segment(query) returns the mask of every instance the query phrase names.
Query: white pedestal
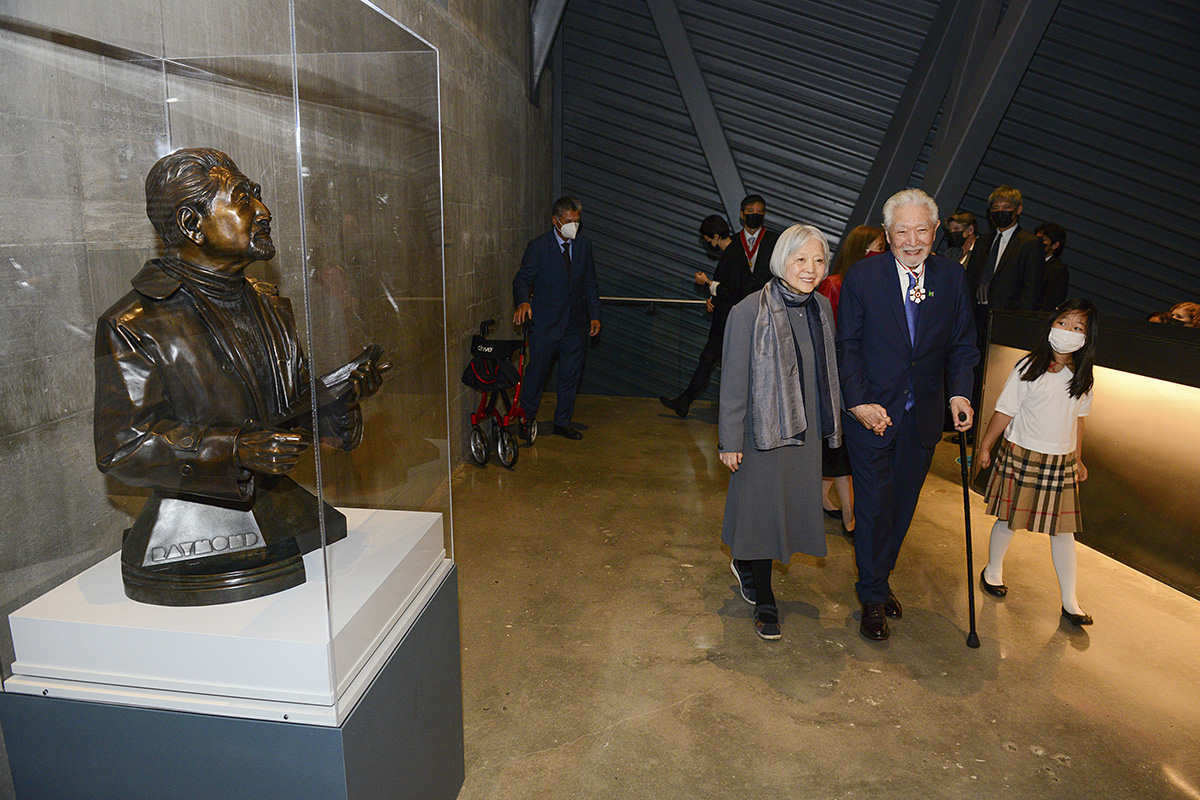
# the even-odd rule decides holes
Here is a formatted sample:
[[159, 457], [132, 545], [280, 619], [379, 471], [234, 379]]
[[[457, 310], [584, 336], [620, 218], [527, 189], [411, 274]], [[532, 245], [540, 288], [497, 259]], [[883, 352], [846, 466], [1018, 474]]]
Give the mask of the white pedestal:
[[341, 508], [348, 518], [348, 538], [305, 556], [306, 584], [273, 595], [220, 606], [168, 607], [136, 603], [123, 595], [118, 553], [36, 599], [9, 616], [17, 659], [3, 689], [10, 692], [244, 718], [339, 726], [413, 622], [452, 565], [445, 557], [441, 514]]

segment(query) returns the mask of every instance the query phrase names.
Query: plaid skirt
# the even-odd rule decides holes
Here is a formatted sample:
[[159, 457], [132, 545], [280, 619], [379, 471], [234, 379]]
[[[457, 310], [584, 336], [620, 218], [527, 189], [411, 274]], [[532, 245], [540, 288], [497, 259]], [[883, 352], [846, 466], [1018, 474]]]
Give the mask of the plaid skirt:
[[1077, 464], [1075, 454], [1049, 455], [1026, 449], [1002, 439], [995, 458], [985, 494], [987, 513], [1007, 521], [1011, 529], [1035, 531], [1053, 535], [1060, 532], [1080, 533], [1082, 529], [1079, 499], [1077, 488]]

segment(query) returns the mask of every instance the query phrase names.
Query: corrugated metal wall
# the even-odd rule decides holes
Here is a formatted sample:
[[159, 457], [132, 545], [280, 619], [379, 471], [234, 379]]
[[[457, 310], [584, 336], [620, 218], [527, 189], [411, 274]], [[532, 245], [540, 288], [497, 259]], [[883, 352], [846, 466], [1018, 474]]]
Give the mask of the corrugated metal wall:
[[988, 192], [1003, 182], [1021, 189], [1025, 197], [1022, 226], [1031, 231], [1042, 221], [1060, 222], [1068, 232], [1064, 261], [1070, 266], [1072, 292], [1092, 298], [1105, 313], [1140, 317], [1183, 300], [1200, 302], [1200, 213], [1197, 202], [1200, 178], [1200, 5], [1192, 0], [1062, 0], [1045, 36], [968, 191], [964, 207], [979, 214], [985, 211]]
[[[1199, 175], [1194, 119], [1200, 114], [1199, 15], [1193, 3], [1180, 0], [1098, 3], [1064, 0], [968, 192], [963, 206], [981, 215], [991, 187], [1007, 181], [1026, 192], [1025, 227], [1050, 219], [1066, 226], [1075, 292], [1091, 295], [1105, 311], [1140, 315], [1179, 299], [1200, 298], [1195, 231], [1200, 227], [1194, 195]], [[746, 189], [768, 198], [768, 225], [778, 230], [795, 221], [811, 222], [834, 237], [844, 228], [938, 6], [935, 0], [839, 2], [676, 1]], [[703, 217], [723, 208], [644, 0], [592, 0], [569, 5], [563, 27], [563, 187], [585, 202], [584, 229], [595, 245], [602, 295], [695, 298], [690, 275], [697, 269], [713, 269], [697, 245], [696, 227]], [[677, 393], [687, 381], [706, 334], [708, 319], [697, 307], [657, 309], [607, 305], [603, 338], [590, 352], [583, 391], [646, 396]], [[918, 186], [928, 158], [933, 131], [913, 177]]]

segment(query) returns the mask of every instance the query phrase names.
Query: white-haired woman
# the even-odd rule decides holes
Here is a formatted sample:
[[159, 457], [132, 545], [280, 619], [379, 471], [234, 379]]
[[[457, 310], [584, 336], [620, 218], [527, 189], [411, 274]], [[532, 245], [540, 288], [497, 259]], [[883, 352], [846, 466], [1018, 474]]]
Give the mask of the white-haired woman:
[[840, 392], [835, 356], [832, 311], [828, 300], [814, 290], [828, 274], [829, 248], [825, 235], [810, 225], [793, 225], [780, 236], [769, 263], [773, 278], [762, 291], [748, 296], [731, 310], [725, 333], [720, 393], [719, 446], [721, 461], [732, 470], [721, 538], [730, 548], [743, 599], [754, 605], [755, 632], [764, 639], [780, 639], [778, 612], [771, 586], [772, 559], [788, 562], [794, 553], [826, 556], [821, 494], [823, 438], [836, 447], [840, 442]]

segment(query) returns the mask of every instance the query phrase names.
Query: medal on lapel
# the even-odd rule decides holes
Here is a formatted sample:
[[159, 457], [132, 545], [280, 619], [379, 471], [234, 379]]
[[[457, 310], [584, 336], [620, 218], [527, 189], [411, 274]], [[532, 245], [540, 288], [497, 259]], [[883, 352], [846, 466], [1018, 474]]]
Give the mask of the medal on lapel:
[[908, 299], [913, 303], [918, 304], [933, 296], [933, 292], [919, 286], [913, 286], [908, 292]]

